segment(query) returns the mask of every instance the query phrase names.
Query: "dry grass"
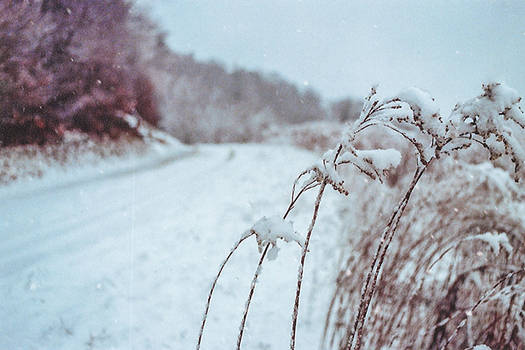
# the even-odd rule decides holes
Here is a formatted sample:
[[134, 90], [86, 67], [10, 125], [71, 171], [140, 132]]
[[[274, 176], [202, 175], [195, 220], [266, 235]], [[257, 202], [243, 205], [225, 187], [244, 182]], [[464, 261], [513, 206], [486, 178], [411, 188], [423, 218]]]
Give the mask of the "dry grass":
[[[284, 220], [303, 192], [320, 187], [299, 264], [289, 349], [294, 350], [304, 267], [310, 239], [315, 225], [319, 207], [326, 185], [344, 195], [359, 193], [358, 201], [354, 200], [349, 220], [352, 224], [335, 293], [328, 311], [323, 344], [345, 350], [374, 349], [422, 349], [469, 348], [482, 343], [498, 349], [523, 349], [525, 345], [525, 223], [520, 215], [525, 211], [522, 203], [525, 196], [523, 188], [510, 180], [510, 174], [517, 183], [522, 177], [524, 154], [519, 136], [525, 129], [525, 119], [519, 105], [521, 99], [514, 90], [500, 84], [483, 85], [483, 94], [455, 107], [448, 119], [440, 116], [433, 99], [420, 89], [409, 89], [392, 98], [386, 99], [379, 97], [374, 88], [366, 99], [359, 119], [342, 134], [341, 141], [321, 157], [320, 161], [300, 174], [293, 185], [291, 202], [284, 215]], [[361, 150], [363, 133], [379, 129], [389, 130], [385, 137], [397, 148], [388, 150]], [[243, 330], [258, 276], [268, 248], [268, 244], [261, 255], [252, 283], [241, 325], [237, 349], [241, 348]], [[412, 169], [405, 160], [390, 188], [379, 188], [368, 181], [386, 182], [389, 169], [399, 163], [402, 151], [405, 159], [416, 159]], [[479, 147], [491, 163], [475, 166], [456, 155], [472, 149], [479, 153]], [[416, 156], [407, 156], [407, 147], [398, 147], [400, 138], [409, 146]], [[197, 348], [198, 350], [209, 306], [209, 297]], [[365, 175], [366, 185], [359, 186], [359, 173]], [[357, 171], [348, 179], [344, 170], [349, 168]], [[496, 170], [494, 166], [502, 166], [503, 170]]]
[[[399, 224], [397, 238], [392, 244], [380, 275], [373, 302], [374, 306], [367, 315], [367, 324], [361, 345], [366, 349], [440, 349], [446, 346], [450, 349], [462, 349], [478, 344], [485, 344], [495, 349], [522, 349], [525, 345], [525, 279], [525, 223], [520, 215], [523, 211], [524, 192], [499, 170], [486, 165], [474, 166], [450, 160], [432, 169], [419, 185]], [[348, 241], [344, 249], [344, 257], [336, 284], [336, 288], [326, 320], [324, 347], [346, 349], [348, 336], [352, 331], [362, 291], [362, 282], [366, 275], [373, 252], [380, 239], [378, 232], [385, 225], [390, 208], [383, 203], [394, 203], [401, 192], [399, 188], [379, 189], [369, 184], [362, 186], [362, 200], [351, 203], [359, 208], [349, 212], [348, 221], [353, 223], [348, 230]], [[511, 254], [501, 246], [498, 254], [483, 240], [466, 238], [488, 232], [498, 234], [505, 233], [512, 248]]]

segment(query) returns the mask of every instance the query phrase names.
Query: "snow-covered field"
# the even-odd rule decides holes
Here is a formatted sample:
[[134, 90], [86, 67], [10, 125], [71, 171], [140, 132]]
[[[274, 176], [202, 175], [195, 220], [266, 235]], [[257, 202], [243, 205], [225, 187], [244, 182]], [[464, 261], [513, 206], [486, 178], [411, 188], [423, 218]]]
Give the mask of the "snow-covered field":
[[[129, 159], [118, 165], [127, 171], [114, 172], [114, 176], [90, 177], [89, 181], [71, 181], [67, 174], [50, 174], [42, 179], [13, 184], [0, 190], [0, 349], [191, 349], [195, 347], [208, 289], [222, 259], [242, 233], [262, 216], [282, 213], [288, 204], [291, 185], [297, 173], [317, 159], [315, 154], [289, 147], [262, 145], [202, 145], [192, 152], [184, 151], [184, 157], [172, 157], [160, 162], [129, 168]], [[278, 259], [265, 265], [248, 318], [248, 325], [243, 343], [245, 349], [283, 349], [288, 347], [291, 314], [300, 248], [295, 244], [282, 244]], [[321, 205], [319, 222], [314, 233], [307, 262], [298, 333], [298, 349], [316, 349], [323, 326], [327, 300], [331, 292], [338, 252], [336, 248], [341, 228], [335, 193], [329, 193]], [[228, 349], [234, 346], [248, 289], [258, 258], [256, 240], [249, 239], [233, 258], [218, 284], [205, 331], [202, 349]], [[311, 194], [299, 204], [291, 218], [300, 232], [304, 234], [313, 206]]]

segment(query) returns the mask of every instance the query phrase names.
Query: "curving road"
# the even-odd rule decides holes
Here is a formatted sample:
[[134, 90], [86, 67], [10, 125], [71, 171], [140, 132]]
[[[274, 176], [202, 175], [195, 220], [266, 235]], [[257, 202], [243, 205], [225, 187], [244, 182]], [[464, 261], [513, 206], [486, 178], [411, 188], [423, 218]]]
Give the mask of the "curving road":
[[[239, 235], [262, 215], [281, 212], [287, 204], [291, 182], [298, 172], [316, 159], [311, 153], [285, 147], [246, 145], [222, 145], [218, 146], [200, 146], [198, 151], [184, 158], [175, 157], [140, 169], [130, 168], [105, 176], [64, 183], [63, 179], [56, 178], [42, 190], [25, 189], [23, 184], [0, 194], [0, 349], [193, 349], [208, 287], [222, 258]], [[279, 259], [266, 265], [250, 315], [245, 340], [246, 349], [279, 349], [287, 347], [291, 305], [293, 298], [298, 247], [282, 245]], [[245, 298], [257, 257], [256, 244], [250, 240], [233, 259], [218, 287], [202, 349], [231, 348], [234, 344]], [[321, 207], [320, 226], [327, 239], [314, 241], [308, 267], [305, 298], [320, 307], [305, 307], [299, 337], [299, 348], [316, 348], [329, 283], [338, 223], [333, 196]], [[296, 229], [305, 226], [310, 214], [312, 198], [296, 208]]]

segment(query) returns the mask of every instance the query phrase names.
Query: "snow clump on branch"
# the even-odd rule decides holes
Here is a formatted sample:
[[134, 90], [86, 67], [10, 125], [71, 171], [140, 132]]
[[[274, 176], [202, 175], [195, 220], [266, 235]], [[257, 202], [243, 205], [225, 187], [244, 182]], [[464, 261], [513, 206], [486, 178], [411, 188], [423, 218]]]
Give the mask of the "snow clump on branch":
[[294, 231], [293, 222], [284, 220], [278, 216], [274, 216], [268, 217], [264, 216], [256, 222], [245, 234], [246, 235], [255, 234], [260, 254], [266, 245], [271, 244], [272, 248], [269, 253], [268, 258], [270, 260], [274, 260], [277, 256], [279, 248], [277, 246], [277, 240], [281, 239], [287, 242], [296, 242], [300, 247], [304, 247], [305, 239], [301, 235]]
[[[454, 128], [450, 132], [449, 138], [454, 147], [468, 147], [474, 142], [482, 145], [489, 153], [491, 162], [495, 163], [506, 154], [514, 166], [513, 173], [515, 182], [519, 181], [519, 173], [525, 161], [525, 152], [516, 137], [517, 132], [523, 132], [525, 128], [525, 117], [519, 105], [521, 98], [515, 90], [500, 83], [483, 84], [483, 94], [456, 106], [453, 111], [450, 120]], [[505, 165], [500, 161], [497, 165]]]

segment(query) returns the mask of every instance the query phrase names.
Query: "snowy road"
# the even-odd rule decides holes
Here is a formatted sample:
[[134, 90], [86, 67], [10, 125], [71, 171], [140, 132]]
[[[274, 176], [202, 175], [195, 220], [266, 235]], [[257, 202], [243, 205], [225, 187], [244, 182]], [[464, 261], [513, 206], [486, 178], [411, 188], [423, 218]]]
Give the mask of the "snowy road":
[[[56, 178], [56, 186], [21, 196], [4, 191], [0, 200], [0, 349], [190, 349], [194, 347], [208, 288], [221, 260], [241, 233], [261, 216], [281, 213], [288, 202], [290, 186], [297, 173], [316, 159], [313, 154], [291, 148], [248, 145], [222, 145], [218, 146], [200, 146], [196, 154], [149, 169], [65, 186]], [[267, 264], [263, 272], [249, 317], [245, 340], [246, 349], [281, 349], [287, 347], [291, 309], [299, 250], [297, 246], [283, 245], [278, 259]], [[335, 195], [331, 193], [322, 205], [319, 224], [307, 263], [306, 280], [297, 346], [302, 349], [316, 349], [335, 259], [334, 246], [340, 226], [334, 205]], [[256, 244], [250, 239], [232, 261], [219, 284], [204, 337], [203, 349], [227, 349], [233, 347], [246, 295], [257, 258]], [[292, 218], [303, 233], [312, 207], [313, 198], [308, 197], [297, 208]], [[318, 239], [323, 234], [327, 239]]]

